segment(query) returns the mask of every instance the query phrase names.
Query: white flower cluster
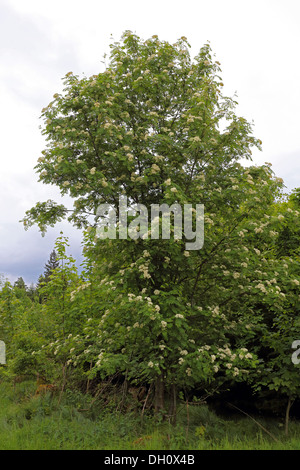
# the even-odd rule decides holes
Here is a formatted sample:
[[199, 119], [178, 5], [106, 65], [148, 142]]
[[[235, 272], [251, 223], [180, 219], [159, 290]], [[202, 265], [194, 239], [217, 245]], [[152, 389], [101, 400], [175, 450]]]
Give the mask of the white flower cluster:
[[[253, 358], [252, 354], [248, 352], [247, 348], [241, 348], [238, 354], [232, 352], [227, 344], [224, 348], [218, 348], [216, 354], [211, 354], [211, 362], [214, 363], [218, 358], [222, 360], [231, 360], [225, 363], [225, 367], [230, 370], [232, 370], [233, 376], [237, 376], [241, 373], [239, 372], [248, 373], [248, 371], [243, 369], [237, 369], [239, 368], [233, 365], [234, 361], [238, 358], [241, 360], [247, 359], [251, 359]], [[213, 368], [214, 372], [218, 372], [220, 366], [214, 365]]]
[[175, 317], [176, 318], [184, 319], [184, 316], [181, 314], [176, 314]]
[[102, 316], [101, 320], [99, 324], [99, 326], [103, 326], [104, 323], [106, 319], [110, 312], [110, 311], [108, 308]]
[[267, 293], [267, 291], [264, 285], [265, 284], [260, 283], [255, 286], [255, 287], [260, 290], [264, 293]]
[[[254, 231], [256, 234], [259, 233], [263, 233], [265, 227], [269, 225], [269, 222], [264, 223], [266, 224], [262, 224], [254, 229]], [[257, 225], [255, 222], [254, 225]]]
[[204, 221], [205, 219], [205, 223], [212, 225], [214, 225], [214, 221], [212, 219], [206, 215], [205, 214]]
[[149, 267], [148, 264], [140, 264], [138, 268], [140, 272], [142, 272], [145, 279], [150, 279], [151, 277], [150, 273], [148, 271]]
[[152, 164], [151, 171], [152, 174], [155, 174], [160, 172], [160, 167], [156, 164]]
[[212, 348], [211, 347], [210, 345], [205, 345], [203, 346], [199, 348], [198, 347], [198, 352], [201, 353], [203, 353], [203, 351], [208, 351]]
[[74, 301], [74, 299], [77, 293], [89, 287], [91, 284], [92, 283], [88, 282], [86, 283], [85, 283], [81, 285], [76, 289], [70, 293], [70, 300], [73, 301]]
[[156, 363], [153, 363], [153, 361], [149, 361], [148, 366], [148, 367], [153, 368], [155, 365], [155, 367], [159, 367], [159, 365], [156, 361]]
[[208, 308], [211, 312], [213, 318], [214, 318], [218, 317], [224, 320], [226, 319], [225, 315], [224, 314], [220, 314], [219, 306], [214, 306], [212, 307], [208, 307]]
[[98, 354], [98, 361], [94, 364], [98, 367], [100, 366], [103, 361], [104, 350], [103, 349], [100, 352], [99, 356]]

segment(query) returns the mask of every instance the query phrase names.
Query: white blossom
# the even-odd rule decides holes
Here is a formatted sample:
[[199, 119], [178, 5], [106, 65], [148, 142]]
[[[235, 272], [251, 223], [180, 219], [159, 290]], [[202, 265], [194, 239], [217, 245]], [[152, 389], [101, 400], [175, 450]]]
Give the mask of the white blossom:
[[175, 318], [182, 318], [183, 320], [184, 316], [181, 314], [177, 314], [176, 313]]

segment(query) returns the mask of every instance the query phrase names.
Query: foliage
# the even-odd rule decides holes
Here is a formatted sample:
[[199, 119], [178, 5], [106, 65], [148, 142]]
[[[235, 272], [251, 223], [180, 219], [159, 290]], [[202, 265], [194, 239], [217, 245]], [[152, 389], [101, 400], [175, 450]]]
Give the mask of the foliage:
[[225, 419], [217, 415], [205, 405], [198, 407], [190, 407], [188, 424], [187, 419], [186, 406], [180, 409], [178, 415], [178, 425], [174, 427], [165, 422], [159, 423], [150, 416], [145, 416], [143, 420], [132, 413], [123, 414], [118, 412], [101, 410], [92, 419], [84, 410], [90, 405], [85, 394], [67, 390], [62, 401], [58, 404], [58, 398], [47, 395], [33, 398], [34, 383], [26, 381], [13, 388], [6, 382], [0, 382], [0, 450], [109, 450], [203, 450], [231, 449], [250, 450], [299, 450], [299, 423], [291, 422], [291, 436], [287, 439], [282, 435], [281, 422], [273, 419], [264, 420], [260, 419], [260, 423], [269, 430], [277, 438], [277, 442], [264, 432], [251, 420], [242, 416]]
[[[21, 301], [15, 288], [5, 283], [0, 294], [1, 329], [14, 358], [15, 369], [32, 368], [59, 382], [63, 390], [68, 381], [79, 387], [114, 379], [127, 385], [146, 386], [148, 392], [154, 390], [155, 409], [167, 415], [165, 399], [172, 402], [168, 410], [175, 417], [178, 392], [212, 394], [237, 382], [249, 382], [256, 391], [275, 390], [289, 397], [299, 395], [297, 370], [291, 362], [289, 351], [292, 342], [299, 334], [299, 189], [288, 197], [283, 194], [283, 181], [274, 175], [269, 164], [251, 166], [251, 147], [261, 148], [261, 141], [252, 136], [252, 126], [235, 112], [237, 102], [223, 95], [219, 61], [214, 61], [209, 44], [204, 45], [192, 61], [187, 40], [184, 36], [173, 45], [154, 37], [144, 41], [127, 30], [120, 41], [111, 45], [110, 63], [104, 72], [89, 78], [80, 78], [70, 72], [64, 78], [65, 89], [42, 111], [43, 133], [49, 141], [36, 166], [41, 182], [54, 185], [74, 200], [73, 210], [51, 201], [41, 202], [27, 212], [23, 220], [26, 229], [37, 222], [42, 233], [65, 217], [77, 227], [84, 228], [83, 248], [85, 259], [82, 274], [78, 274], [74, 259], [67, 255], [67, 239], [59, 236], [55, 247], [57, 265], [51, 267], [46, 283], [40, 278], [39, 294], [44, 301], [40, 304], [34, 300], [28, 305]], [[205, 240], [202, 250], [186, 249], [187, 238], [176, 239], [173, 218], [170, 223], [172, 234], [170, 240], [152, 238], [152, 226], [144, 233], [136, 218], [128, 213], [128, 226], [135, 231], [135, 237], [120, 235], [120, 196], [127, 197], [129, 213], [140, 203], [149, 208], [152, 204], [191, 205], [193, 230], [197, 227], [195, 204], [205, 204]], [[97, 209], [102, 202], [116, 212], [116, 238], [98, 239]], [[27, 365], [23, 362], [30, 349], [31, 358]]]

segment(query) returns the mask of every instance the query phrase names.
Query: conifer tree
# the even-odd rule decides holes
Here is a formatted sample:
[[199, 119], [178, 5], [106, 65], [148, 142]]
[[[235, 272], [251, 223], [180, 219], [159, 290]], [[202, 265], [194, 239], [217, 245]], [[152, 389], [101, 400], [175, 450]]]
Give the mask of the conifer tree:
[[27, 287], [23, 278], [21, 277], [20, 277], [15, 281], [14, 286], [14, 287], [18, 287], [16, 288], [27, 290]]
[[50, 278], [50, 277], [55, 269], [58, 267], [59, 263], [57, 259], [57, 255], [55, 250], [53, 250], [50, 255], [50, 257], [48, 261], [45, 265], [44, 278], [44, 282], [49, 282]]

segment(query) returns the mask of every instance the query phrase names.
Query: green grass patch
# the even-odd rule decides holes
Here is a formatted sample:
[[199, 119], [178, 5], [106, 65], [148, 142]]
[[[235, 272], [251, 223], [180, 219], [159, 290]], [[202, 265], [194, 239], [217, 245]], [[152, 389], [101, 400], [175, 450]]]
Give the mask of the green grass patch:
[[150, 415], [141, 416], [138, 412], [124, 413], [118, 412], [97, 402], [91, 405], [91, 397], [68, 389], [61, 398], [48, 394], [41, 396], [34, 396], [35, 384], [29, 381], [18, 384], [14, 388], [10, 383], [0, 382], [0, 450], [151, 450], [300, 450], [300, 422], [291, 420], [288, 438], [284, 434], [282, 422], [275, 419], [259, 419], [259, 423], [275, 437], [273, 438], [252, 420], [243, 416], [226, 419], [220, 417], [206, 406], [189, 406], [188, 415], [185, 404], [179, 408], [176, 427], [165, 421], [160, 421]]

